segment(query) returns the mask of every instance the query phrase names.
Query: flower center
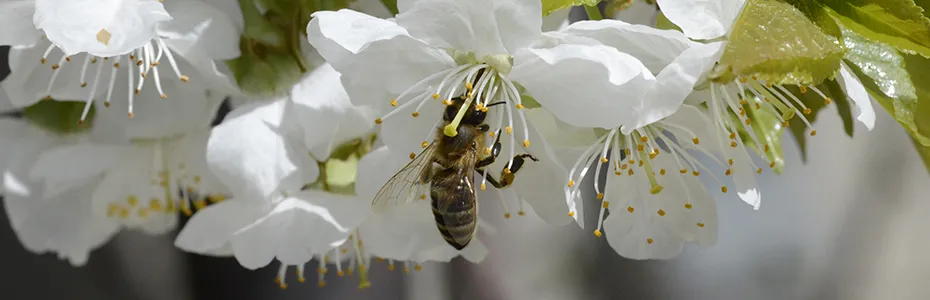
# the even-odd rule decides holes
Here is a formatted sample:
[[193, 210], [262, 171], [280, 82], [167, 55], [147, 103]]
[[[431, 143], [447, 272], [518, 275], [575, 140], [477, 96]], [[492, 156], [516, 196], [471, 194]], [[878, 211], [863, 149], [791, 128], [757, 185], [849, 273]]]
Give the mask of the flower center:
[[[610, 163], [615, 176], [627, 176], [636, 182], [647, 182], [649, 186], [648, 190], [651, 195], [659, 195], [665, 188], [664, 184], [681, 184], [688, 197], [685, 208], [691, 209], [691, 191], [685, 181], [689, 173], [696, 177], [701, 175], [703, 171], [711, 176], [721, 187], [721, 192], [726, 193], [729, 188], [699, 160], [690, 154], [690, 150], [704, 154], [717, 164], [726, 168], [725, 175], [730, 176], [735, 172], [729, 167], [734, 164], [731, 158], [726, 165], [700, 145], [700, 138], [689, 128], [665, 119], [636, 130], [627, 135], [620, 133], [617, 128], [611, 130], [587, 148], [571, 168], [567, 185], [564, 189], [565, 196], [573, 202], [581, 198], [580, 182], [586, 175], [591, 167], [597, 162], [594, 177], [594, 186], [597, 197], [602, 203], [599, 214], [598, 226], [594, 234], [601, 237], [601, 231], [609, 203], [605, 198], [605, 192], [599, 180], [601, 171], [605, 168], [604, 164]], [[658, 209], [656, 213], [661, 217], [666, 216], [666, 210]], [[618, 197], [645, 197], [643, 193]], [[638, 208], [630, 206], [625, 208], [630, 214]], [[571, 211], [568, 216], [574, 216], [575, 212]], [[663, 151], [668, 154], [660, 155]]]
[[[487, 56], [489, 62], [477, 62], [465, 64], [430, 75], [406, 90], [389, 103], [396, 108], [375, 121], [376, 125], [388, 120], [407, 108], [416, 107], [411, 114], [414, 118], [419, 117], [421, 109], [430, 102], [438, 102], [446, 106], [461, 105], [452, 121], [443, 128], [444, 134], [451, 137], [457, 135], [457, 129], [468, 109], [476, 109], [487, 113], [490, 106], [503, 105], [504, 109], [488, 113], [487, 119], [496, 120], [488, 132], [492, 139], [486, 139], [488, 143], [486, 152], [490, 152], [491, 147], [498, 132], [503, 131], [508, 135], [510, 145], [515, 145], [514, 128], [514, 115], [512, 107], [516, 108], [518, 119], [522, 128], [523, 140], [522, 144], [525, 149], [530, 146], [529, 133], [521, 97], [516, 85], [508, 79], [505, 73], [499, 70], [497, 65], [507, 66], [505, 57]], [[422, 148], [427, 148], [433, 132], [421, 143]], [[515, 147], [511, 146], [509, 157], [514, 157]], [[438, 127], [443, 120], [437, 116], [437, 121], [434, 127]], [[465, 102], [455, 102], [456, 97], [463, 97]], [[508, 161], [508, 169], [512, 166], [513, 160]], [[505, 115], [507, 123], [504, 127]]]
[[[134, 96], [140, 93], [150, 73], [160, 97], [166, 100], [168, 96], [163, 91], [159, 74], [159, 66], [164, 58], [181, 82], [189, 82], [189, 77], [182, 74], [172, 53], [163, 39], [157, 36], [150, 42], [126, 55], [102, 58], [103, 61], [112, 61], [104, 105], [109, 108], [118, 73], [122, 66], [126, 66], [128, 114], [131, 119], [134, 115], [133, 108]], [[106, 63], [97, 63], [101, 59], [88, 54], [80, 54], [84, 57], [81, 69], [79, 82], [81, 88], [86, 88], [88, 84], [88, 70], [92, 65], [96, 65], [90, 84], [90, 90], [85, 100], [85, 107], [79, 123], [83, 123], [89, 111], [100, 82]], [[57, 63], [51, 65], [53, 72], [45, 92], [50, 100], [51, 91], [56, 82], [61, 70], [65, 63], [73, 59], [69, 56], [62, 55]], [[45, 51], [40, 62], [44, 64], [48, 64], [48, 58], [55, 46], [51, 43]]]
[[[128, 180], [122, 184], [127, 190], [127, 195], [125, 199], [115, 199], [107, 205], [107, 216], [120, 219], [130, 224], [136, 224], [146, 220], [154, 214], [175, 214], [179, 211], [188, 216], [192, 215], [192, 207], [198, 210], [204, 208], [210, 203], [220, 202], [226, 199], [226, 195], [218, 194], [209, 194], [201, 188], [201, 176], [187, 168], [187, 161], [174, 159], [166, 159], [162, 149], [166, 146], [164, 141], [136, 141], [138, 147], [151, 147], [151, 162], [148, 168], [141, 170], [135, 170], [143, 173], [140, 177], [130, 176], [118, 179]], [[135, 178], [145, 178], [136, 182]]]

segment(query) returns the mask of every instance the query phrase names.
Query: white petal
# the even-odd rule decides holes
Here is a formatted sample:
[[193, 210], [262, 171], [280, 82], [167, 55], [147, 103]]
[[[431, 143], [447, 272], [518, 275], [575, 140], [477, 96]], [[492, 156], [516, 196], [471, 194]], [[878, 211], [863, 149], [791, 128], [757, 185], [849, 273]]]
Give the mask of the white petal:
[[356, 106], [351, 103], [347, 94], [341, 84], [341, 75], [327, 63], [318, 67], [292, 88], [290, 96], [295, 106], [293, 110], [288, 110], [304, 129], [304, 142], [317, 159], [325, 159], [329, 156], [332, 149], [345, 141], [356, 138], [369, 131], [373, 128], [374, 110], [368, 107]]
[[528, 45], [540, 35], [542, 22], [540, 1], [530, 0], [419, 0], [397, 16], [397, 22], [409, 31], [411, 35], [424, 40], [432, 46], [472, 52], [480, 58], [486, 55], [515, 53], [515, 51]]
[[562, 9], [557, 11], [556, 11], [547, 16], [543, 17], [542, 24], [542, 32], [560, 30], [570, 25], [569, 14], [572, 9]]
[[77, 0], [71, 1], [35, 0], [36, 8], [34, 22], [36, 28], [44, 30], [47, 38], [68, 55], [73, 55], [83, 51], [97, 56], [108, 57], [127, 53], [149, 42], [156, 35], [155, 27], [160, 22], [170, 20], [171, 16], [165, 10], [160, 2], [144, 0]]
[[[31, 105], [48, 96], [61, 100], [68, 100], [85, 99], [89, 92], [87, 88], [81, 88], [79, 83], [81, 66], [85, 56], [81, 54], [71, 57], [72, 62], [66, 62], [60, 66], [55, 83], [49, 91], [47, 87], [54, 72], [51, 67], [59, 62], [62, 54], [57, 51], [52, 51], [46, 64], [40, 64], [43, 53], [50, 43], [43, 39], [31, 47], [11, 47], [9, 58], [11, 73], [0, 84], [9, 97], [11, 102], [17, 107], [25, 107]], [[89, 70], [90, 76], [93, 76], [93, 72]]]
[[515, 66], [509, 77], [523, 86], [540, 104], [562, 120], [574, 126], [585, 127], [615, 128], [633, 117], [630, 107], [638, 106], [646, 92], [654, 85], [655, 79], [650, 71], [635, 58], [610, 47], [583, 45], [563, 44], [549, 49], [526, 49], [519, 52], [514, 56]]
[[197, 1], [170, 2], [165, 3], [165, 8], [172, 17], [171, 21], [160, 23], [157, 28], [160, 36], [166, 38], [166, 42], [170, 48], [182, 56], [186, 56], [190, 53], [199, 53], [203, 56], [212, 60], [226, 60], [235, 58], [240, 55], [239, 46], [239, 38], [241, 31], [230, 16], [208, 4]]
[[242, 11], [237, 2], [226, 0], [202, 0], [227, 15], [236, 27], [237, 31], [240, 32], [244, 29], [244, 19]]
[[272, 193], [277, 192], [284, 181], [298, 185], [304, 183], [297, 168], [301, 159], [295, 155], [303, 154], [291, 150], [291, 145], [282, 134], [281, 119], [284, 114], [285, 102], [280, 100], [252, 104], [242, 107], [231, 113], [223, 123], [213, 128], [207, 147], [207, 161], [212, 171], [230, 190], [235, 197], [245, 201], [267, 201]]
[[[223, 99], [208, 97], [203, 88], [196, 85], [181, 82], [175, 78], [169, 82], [161, 82], [168, 99], [163, 99], [154, 86], [147, 86], [134, 98], [133, 109], [136, 113], [133, 118], [127, 118], [128, 101], [113, 101], [108, 109], [96, 110], [96, 121], [111, 122], [112, 126], [122, 127], [127, 137], [132, 138], [162, 138], [181, 135], [193, 131], [205, 130], [209, 128]], [[114, 95], [123, 95], [127, 92], [125, 88], [114, 90]]]
[[[537, 162], [526, 160], [523, 166], [514, 180], [512, 187], [518, 196], [532, 206], [533, 210], [544, 220], [552, 224], [563, 225], [575, 220], [579, 225], [583, 226], [581, 201], [573, 202], [565, 198], [564, 192], [568, 179], [568, 169], [564, 166], [556, 153], [539, 134], [534, 128], [530, 128], [530, 137], [531, 143], [527, 152], [536, 156], [541, 160]], [[510, 159], [503, 153], [499, 158], [503, 163]], [[574, 216], [570, 217], [568, 212], [574, 212]]]
[[678, 31], [670, 30], [662, 30], [642, 25], [631, 24], [617, 20], [603, 20], [599, 21], [583, 21], [574, 23], [560, 32], [594, 39], [608, 46], [613, 47], [638, 59], [654, 73], [658, 73], [690, 46], [687, 37]]
[[398, 260], [408, 260], [429, 253], [435, 249], [446, 247], [451, 248], [440, 235], [432, 216], [429, 201], [418, 201], [413, 203], [399, 206], [384, 213], [375, 214], [368, 218], [359, 228], [360, 234], [367, 252], [374, 256]]
[[716, 42], [709, 44], [702, 44], [694, 43], [692, 47], [685, 50], [660, 72], [656, 77], [656, 83], [646, 95], [641, 107], [635, 107], [629, 108], [635, 112], [633, 119], [622, 126], [622, 133], [627, 134], [637, 129], [671, 115], [675, 112], [692, 92], [695, 84], [699, 81], [702, 75], [707, 73], [714, 65], [718, 56], [723, 51], [724, 42]]
[[847, 97], [851, 99], [857, 108], [858, 114], [856, 119], [863, 123], [870, 131], [874, 128], [876, 116], [871, 104], [871, 99], [865, 88], [856, 76], [851, 72], [846, 64], [842, 64], [840, 71], [840, 76], [836, 79], [841, 85], [846, 93]]
[[116, 146], [85, 144], [54, 148], [43, 152], [30, 172], [30, 177], [34, 179], [41, 179], [56, 182], [78, 180], [91, 177], [97, 175], [129, 158], [131, 153], [131, 148], [122, 146]]
[[430, 75], [457, 65], [445, 50], [430, 47], [423, 42], [407, 35], [407, 31], [391, 21], [379, 19], [349, 10], [341, 10], [337, 12], [317, 12], [307, 27], [309, 41], [319, 52], [343, 77], [343, 84], [351, 97], [352, 102], [357, 105], [372, 105], [376, 108], [387, 106], [391, 98], [396, 97], [412, 86]]
[[10, 0], [0, 3], [0, 25], [0, 45], [24, 46], [34, 44], [42, 34], [35, 26], [32, 21], [32, 17], [35, 11], [35, 3], [31, 0]]
[[185, 251], [200, 254], [211, 254], [229, 245], [231, 237], [239, 230], [250, 224], [260, 216], [262, 206], [255, 205], [250, 202], [228, 199], [223, 202], [211, 205], [195, 213], [180, 232], [174, 243], [179, 248]]
[[723, 36], [728, 34], [742, 9], [746, 1], [744, 0], [716, 0], [712, 1], [702, 0], [658, 0], [657, 3], [664, 15], [672, 22], [679, 26], [688, 37], [697, 40], [708, 40]]

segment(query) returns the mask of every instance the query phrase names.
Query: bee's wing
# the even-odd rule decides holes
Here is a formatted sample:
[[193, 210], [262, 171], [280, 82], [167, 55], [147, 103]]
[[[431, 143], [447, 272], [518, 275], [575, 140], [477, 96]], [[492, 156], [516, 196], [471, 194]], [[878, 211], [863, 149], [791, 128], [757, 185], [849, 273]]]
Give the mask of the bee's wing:
[[410, 203], [426, 194], [418, 194], [419, 191], [426, 189], [428, 184], [426, 176], [432, 167], [433, 162], [432, 158], [436, 148], [436, 143], [431, 143], [430, 145], [386, 182], [372, 200], [372, 210], [375, 212], [382, 212], [394, 206]]

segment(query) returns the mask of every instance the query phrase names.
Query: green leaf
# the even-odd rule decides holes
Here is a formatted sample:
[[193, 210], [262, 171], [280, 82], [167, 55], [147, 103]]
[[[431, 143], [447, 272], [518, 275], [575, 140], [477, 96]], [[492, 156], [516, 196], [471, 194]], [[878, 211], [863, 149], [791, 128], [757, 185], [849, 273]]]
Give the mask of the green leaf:
[[80, 123], [80, 118], [86, 102], [68, 101], [56, 101], [49, 99], [47, 100], [42, 100], [30, 106], [26, 107], [23, 111], [23, 115], [25, 119], [35, 126], [53, 132], [63, 134], [71, 134], [84, 132], [92, 127], [95, 115], [95, 106], [91, 106], [86, 119], [83, 123]]
[[542, 0], [542, 8], [543, 16], [547, 16], [553, 12], [559, 10], [567, 8], [574, 6], [595, 6], [602, 0]]
[[916, 55], [905, 55], [904, 58], [905, 67], [911, 78], [915, 79], [919, 78], [924, 80], [924, 84], [915, 84], [917, 98], [918, 100], [913, 115], [917, 133], [917, 139], [925, 146], [930, 146], [930, 116], [930, 87], [926, 83], [930, 76], [930, 59]]
[[245, 25], [243, 33], [243, 37], [268, 45], [281, 45], [283, 41], [283, 38], [277, 28], [264, 17], [255, 5], [254, 0], [239, 0], [239, 6], [242, 11]]
[[920, 144], [920, 143], [913, 139], [912, 140], [916, 148], [924, 163], [927, 170], [930, 171], [930, 146], [924, 146]]
[[[758, 109], [750, 108], [751, 103], [743, 106], [748, 118], [752, 120], [752, 128], [756, 136], [760, 141], [769, 145], [769, 151], [765, 151], [756, 144], [750, 135], [741, 128], [739, 134], [744, 143], [759, 155], [767, 157], [767, 161], [776, 163], [773, 169], [777, 174], [781, 173], [785, 163], [781, 140], [783, 129], [776, 115], [766, 109]], [[754, 101], [761, 102], [757, 97]], [[736, 122], [740, 122], [737, 118]]]
[[[831, 103], [835, 104], [842, 120], [845, 131], [850, 138], [853, 134], [854, 126], [852, 114], [852, 108], [844, 92], [839, 84], [834, 80], [829, 80], [815, 87], [829, 99]], [[811, 110], [809, 114], [803, 115], [810, 122], [814, 124], [820, 110], [830, 105], [818, 94], [809, 90], [803, 94], [798, 86], [787, 86], [786, 89], [792, 94], [797, 96], [807, 108]], [[808, 137], [806, 124], [802, 121], [800, 117], [796, 117], [789, 121], [789, 130], [796, 141], [801, 151], [802, 162], [806, 162], [806, 141]]]
[[918, 53], [924, 56], [930, 56], [930, 20], [924, 15], [925, 11], [911, 0], [819, 0], [830, 8], [829, 13], [844, 26], [854, 31], [859, 35], [869, 39], [887, 44], [907, 53]]
[[786, 85], [806, 85], [817, 84], [834, 76], [839, 68], [844, 50], [841, 44], [835, 37], [825, 34], [823, 30], [809, 20], [806, 15], [790, 4], [775, 0], [749, 0], [741, 14], [736, 20], [716, 73], [723, 75], [713, 79], [719, 82], [730, 82], [737, 76], [749, 77], [754, 76], [768, 83]]
[[920, 98], [930, 99], [930, 94], [926, 86], [913, 84], [912, 78], [930, 78], [926, 69], [930, 67], [927, 59], [914, 55], [905, 56], [899, 53], [894, 47], [864, 38], [851, 30], [843, 27], [844, 42], [848, 50], [845, 59], [871, 96], [897, 120], [920, 144], [930, 145], [930, 129], [926, 129], [928, 120], [922, 120], [923, 130], [917, 124], [918, 115], [925, 119], [928, 114], [918, 112], [926, 109], [927, 104], [918, 107], [918, 95], [925, 95]]
[[397, 15], [399, 12], [397, 5], [397, 0], [380, 0], [383, 4], [392, 14]]
[[271, 96], [284, 94], [301, 78], [302, 70], [299, 64], [288, 49], [270, 46], [247, 39], [243, 37], [240, 42], [241, 56], [225, 62], [231, 70], [238, 85], [244, 93], [254, 96]]
[[660, 11], [657, 16], [656, 23], [656, 28], [666, 30], [675, 30], [681, 32], [683, 32], [681, 28], [672, 22]]

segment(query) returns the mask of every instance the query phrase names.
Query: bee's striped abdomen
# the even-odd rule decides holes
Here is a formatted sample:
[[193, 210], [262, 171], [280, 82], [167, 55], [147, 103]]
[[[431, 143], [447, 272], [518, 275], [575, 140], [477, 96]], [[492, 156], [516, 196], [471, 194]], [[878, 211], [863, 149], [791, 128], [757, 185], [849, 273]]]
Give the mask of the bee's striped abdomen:
[[[454, 176], [441, 176], [434, 176], [431, 186], [431, 198], [432, 208], [437, 227], [445, 240], [456, 249], [461, 250], [469, 244], [476, 232], [477, 218], [477, 204], [474, 192], [470, 185], [470, 176], [458, 178]], [[439, 172], [454, 172], [454, 170], [445, 170]]]

